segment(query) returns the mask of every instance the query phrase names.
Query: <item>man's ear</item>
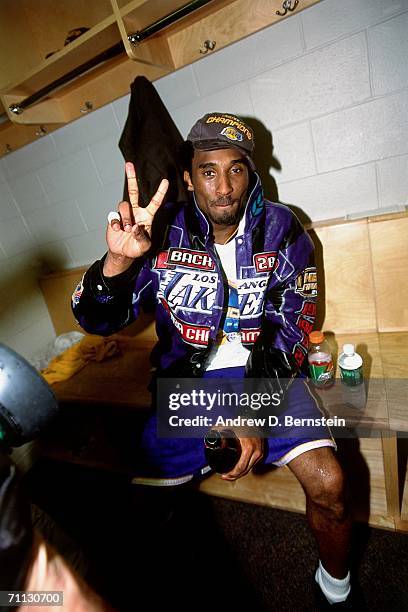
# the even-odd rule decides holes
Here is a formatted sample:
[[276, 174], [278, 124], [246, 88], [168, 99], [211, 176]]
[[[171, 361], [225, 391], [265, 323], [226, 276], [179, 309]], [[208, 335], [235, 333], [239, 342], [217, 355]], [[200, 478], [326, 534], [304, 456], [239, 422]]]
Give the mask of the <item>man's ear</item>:
[[194, 188], [191, 179], [190, 173], [186, 170], [184, 170], [184, 173], [183, 177], [189, 191], [194, 191]]

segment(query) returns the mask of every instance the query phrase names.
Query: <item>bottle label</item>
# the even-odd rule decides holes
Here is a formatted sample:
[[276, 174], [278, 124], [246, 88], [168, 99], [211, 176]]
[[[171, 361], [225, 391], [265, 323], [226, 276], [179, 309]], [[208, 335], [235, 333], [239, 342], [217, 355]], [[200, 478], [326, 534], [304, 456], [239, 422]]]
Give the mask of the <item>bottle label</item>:
[[309, 364], [311, 376], [313, 380], [323, 384], [332, 380], [334, 373], [332, 360], [324, 362], [315, 362]]
[[357, 368], [353, 369], [345, 369], [340, 366], [340, 372], [341, 378], [343, 382], [349, 385], [356, 385], [363, 382], [363, 376], [362, 367]]

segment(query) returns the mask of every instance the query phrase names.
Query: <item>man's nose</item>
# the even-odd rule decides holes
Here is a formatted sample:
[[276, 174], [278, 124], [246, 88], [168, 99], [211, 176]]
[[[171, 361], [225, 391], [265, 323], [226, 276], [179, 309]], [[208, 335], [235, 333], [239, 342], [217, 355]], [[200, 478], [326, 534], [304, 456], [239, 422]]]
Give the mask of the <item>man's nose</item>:
[[217, 187], [217, 192], [222, 195], [227, 195], [231, 193], [233, 188], [232, 187], [230, 179], [228, 173], [225, 173], [220, 175]]

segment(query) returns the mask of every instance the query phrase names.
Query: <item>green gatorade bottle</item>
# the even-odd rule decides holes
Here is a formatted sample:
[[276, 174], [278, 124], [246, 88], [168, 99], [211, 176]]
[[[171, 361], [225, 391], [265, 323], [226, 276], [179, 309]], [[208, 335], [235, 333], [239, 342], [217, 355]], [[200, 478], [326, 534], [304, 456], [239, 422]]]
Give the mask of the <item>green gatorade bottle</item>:
[[309, 344], [308, 359], [311, 378], [316, 386], [323, 387], [331, 386], [334, 381], [334, 373], [333, 362], [330, 348], [328, 343], [321, 331], [314, 331], [309, 334]]

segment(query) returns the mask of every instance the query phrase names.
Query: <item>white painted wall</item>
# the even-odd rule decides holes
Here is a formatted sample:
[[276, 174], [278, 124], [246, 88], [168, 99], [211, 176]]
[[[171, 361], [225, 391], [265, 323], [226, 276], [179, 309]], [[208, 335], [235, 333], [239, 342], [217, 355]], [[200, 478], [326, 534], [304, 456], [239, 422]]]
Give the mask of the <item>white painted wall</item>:
[[[157, 81], [155, 85], [184, 137], [198, 117], [210, 111], [232, 112], [260, 121], [272, 134], [274, 160], [270, 172], [281, 201], [295, 205], [314, 221], [370, 210], [377, 211], [408, 203], [408, 0], [323, 0], [319, 4]], [[66, 268], [88, 264], [103, 255], [105, 216], [121, 197], [123, 180], [123, 162], [117, 144], [127, 113], [128, 98], [124, 97], [1, 159], [0, 164], [0, 340], [29, 358], [55, 336], [36, 278], [41, 270]]]

